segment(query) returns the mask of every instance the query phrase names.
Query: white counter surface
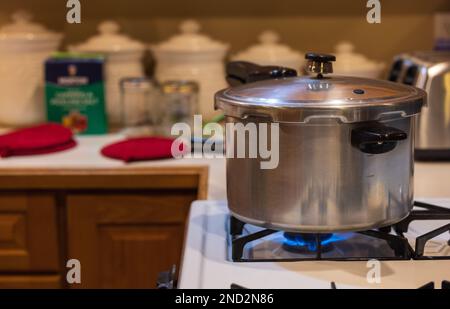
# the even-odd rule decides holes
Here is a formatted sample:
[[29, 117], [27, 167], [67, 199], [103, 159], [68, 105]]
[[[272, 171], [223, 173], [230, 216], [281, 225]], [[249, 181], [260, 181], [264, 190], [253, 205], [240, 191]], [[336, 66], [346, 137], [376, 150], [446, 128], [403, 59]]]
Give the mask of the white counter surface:
[[[124, 137], [120, 135], [107, 135], [105, 136], [85, 136], [77, 138], [78, 146], [72, 149], [58, 153], [46, 155], [0, 159], [0, 168], [11, 168], [15, 169], [20, 168], [114, 168], [131, 166], [135, 167], [142, 166], [144, 167], [176, 165], [208, 165], [210, 169], [209, 174], [209, 179], [208, 198], [212, 200], [226, 200], [226, 184], [225, 159], [185, 159], [179, 160], [171, 159], [154, 161], [140, 162], [128, 164], [120, 161], [106, 158], [100, 154], [100, 149], [106, 145], [123, 139]], [[427, 197], [450, 198], [450, 162], [448, 163], [416, 163], [415, 180], [415, 195], [419, 197]]]

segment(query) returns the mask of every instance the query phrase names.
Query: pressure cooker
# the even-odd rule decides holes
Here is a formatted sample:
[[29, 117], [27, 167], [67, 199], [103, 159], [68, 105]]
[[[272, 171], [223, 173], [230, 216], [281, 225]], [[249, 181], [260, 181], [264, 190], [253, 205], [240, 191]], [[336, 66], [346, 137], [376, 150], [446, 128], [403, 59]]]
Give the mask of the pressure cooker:
[[[215, 108], [223, 111], [227, 124], [246, 126], [254, 123], [259, 137], [262, 132], [260, 124], [278, 124], [278, 136], [269, 138], [268, 145], [278, 142], [278, 164], [275, 168], [263, 169], [260, 163], [266, 159], [260, 155], [243, 157], [227, 155], [227, 195], [229, 208], [233, 216], [244, 222], [276, 230], [310, 233], [322, 233], [366, 230], [391, 225], [405, 218], [413, 208], [413, 189], [415, 117], [419, 114], [426, 99], [426, 93], [420, 89], [387, 81], [334, 75], [330, 78], [327, 73], [332, 73], [332, 64], [336, 59], [333, 55], [308, 53], [306, 57], [310, 76], [298, 77], [296, 70], [274, 66], [263, 67], [247, 62], [232, 62], [227, 65], [227, 79], [232, 86], [217, 93], [215, 97]], [[252, 141], [247, 133], [248, 144], [261, 141]], [[226, 147], [238, 147], [236, 142]], [[228, 155], [237, 149], [227, 149]]]

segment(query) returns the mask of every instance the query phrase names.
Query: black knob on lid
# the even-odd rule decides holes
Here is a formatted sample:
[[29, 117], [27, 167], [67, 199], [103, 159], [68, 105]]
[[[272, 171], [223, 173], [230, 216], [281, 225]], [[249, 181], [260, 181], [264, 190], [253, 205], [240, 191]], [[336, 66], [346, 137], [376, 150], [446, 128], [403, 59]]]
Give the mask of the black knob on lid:
[[320, 53], [316, 53], [310, 52], [305, 55], [305, 59], [317, 62], [332, 62], [336, 61], [336, 57], [333, 55]]
[[322, 78], [323, 74], [332, 73], [333, 73], [332, 62], [336, 61], [336, 57], [334, 55], [310, 52], [305, 55], [305, 59], [309, 60], [308, 61], [308, 71], [314, 73], [318, 73], [318, 78]]

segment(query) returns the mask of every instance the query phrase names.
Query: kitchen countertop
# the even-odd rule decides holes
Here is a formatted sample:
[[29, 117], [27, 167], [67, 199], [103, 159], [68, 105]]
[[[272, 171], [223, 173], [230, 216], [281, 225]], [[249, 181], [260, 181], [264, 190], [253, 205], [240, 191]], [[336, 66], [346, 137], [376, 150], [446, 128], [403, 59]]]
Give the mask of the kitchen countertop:
[[[205, 165], [209, 166], [208, 200], [226, 200], [226, 172], [224, 159], [183, 159], [179, 160], [171, 159], [144, 162], [128, 163], [103, 157], [100, 153], [100, 149], [106, 145], [121, 140], [124, 136], [117, 134], [111, 134], [102, 136], [87, 136], [77, 137], [78, 146], [70, 150], [52, 154], [26, 157], [17, 157], [0, 159], [0, 169], [11, 168], [11, 169], [28, 168], [102, 168], [139, 167], [159, 167], [179, 165]], [[421, 162], [415, 164], [415, 196], [420, 197], [450, 198], [450, 163], [425, 163]]]
[[78, 145], [74, 148], [64, 151], [56, 153], [43, 155], [5, 158], [0, 158], [0, 169], [40, 168], [50, 169], [71, 168], [69, 169], [84, 168], [94, 168], [151, 167], [184, 166], [206, 165], [209, 167], [208, 199], [220, 200], [224, 200], [226, 196], [225, 187], [225, 161], [222, 159], [183, 159], [179, 160], [173, 159], [128, 163], [117, 160], [107, 158], [101, 155], [100, 151], [104, 146], [124, 139], [125, 137], [119, 134], [111, 134], [99, 136], [81, 136], [76, 138]]

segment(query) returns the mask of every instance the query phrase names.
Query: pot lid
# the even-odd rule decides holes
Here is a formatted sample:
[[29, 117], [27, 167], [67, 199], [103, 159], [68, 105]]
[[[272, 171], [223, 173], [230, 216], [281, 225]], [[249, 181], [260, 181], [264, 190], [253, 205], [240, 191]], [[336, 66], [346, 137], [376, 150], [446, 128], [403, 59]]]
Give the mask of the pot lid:
[[153, 49], [164, 52], [225, 52], [228, 48], [228, 44], [223, 43], [212, 39], [205, 35], [200, 33], [201, 27], [197, 21], [193, 20], [187, 20], [182, 22], [179, 29], [180, 29], [181, 34], [178, 34], [172, 37], [168, 40], [157, 45], [153, 46]]
[[120, 33], [120, 26], [117, 22], [111, 21], [104, 21], [98, 25], [98, 34], [90, 38], [84, 43], [73, 47], [76, 51], [91, 52], [119, 52], [142, 51], [144, 50], [144, 44], [136, 40], [132, 39], [128, 36]]
[[277, 67], [262, 67], [247, 63], [238, 62], [230, 63], [227, 68], [228, 77], [229, 81], [235, 77], [243, 82], [276, 77], [275, 79], [263, 80], [248, 83], [238, 86], [223, 90], [216, 94], [216, 108], [223, 109], [226, 115], [241, 117], [252, 115], [260, 115], [269, 116], [275, 121], [300, 122], [308, 122], [315, 118], [336, 118], [343, 122], [349, 122], [377, 120], [385, 116], [400, 117], [406, 117], [419, 113], [427, 95], [423, 90], [402, 84], [379, 80], [344, 76], [323, 76], [332, 72], [331, 62], [336, 58], [328, 55], [308, 53], [305, 57], [309, 60], [308, 65], [309, 70], [318, 74], [317, 76], [295, 77], [292, 71]]
[[59, 41], [62, 36], [55, 32], [49, 30], [42, 25], [37, 23], [32, 22], [33, 16], [29, 13], [25, 11], [19, 11], [14, 13], [11, 18], [13, 22], [9, 24], [5, 25], [0, 28], [0, 40], [23, 41], [33, 42], [36, 41]]
[[280, 37], [278, 33], [269, 30], [261, 33], [259, 37], [259, 41], [260, 43], [250, 47], [242, 52], [236, 54], [233, 58], [233, 60], [242, 60], [249, 61], [261, 64], [277, 64], [284, 65], [284, 63], [298, 62], [300, 65], [303, 59], [302, 54], [283, 44], [279, 44]]
[[359, 71], [375, 70], [379, 70], [383, 68], [384, 64], [379, 62], [373, 61], [369, 59], [365, 56], [361, 54], [354, 52], [355, 46], [351, 42], [345, 41], [340, 41], [335, 47], [336, 56], [339, 60], [334, 66], [334, 72], [337, 74], [342, 74], [355, 75], [352, 73]]

